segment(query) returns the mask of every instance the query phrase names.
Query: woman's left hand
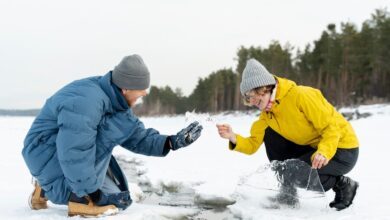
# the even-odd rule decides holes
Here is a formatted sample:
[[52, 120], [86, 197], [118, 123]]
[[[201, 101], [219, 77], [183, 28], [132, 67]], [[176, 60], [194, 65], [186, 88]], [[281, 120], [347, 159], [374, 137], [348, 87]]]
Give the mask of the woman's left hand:
[[320, 169], [328, 164], [329, 161], [328, 160], [326, 157], [319, 153], [316, 153], [314, 157], [313, 156], [312, 167], [314, 169]]

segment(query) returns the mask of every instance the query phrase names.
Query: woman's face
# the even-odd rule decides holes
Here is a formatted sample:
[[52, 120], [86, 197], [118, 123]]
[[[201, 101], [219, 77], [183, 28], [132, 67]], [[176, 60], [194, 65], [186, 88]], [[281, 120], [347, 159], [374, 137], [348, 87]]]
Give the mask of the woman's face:
[[245, 95], [245, 100], [249, 105], [254, 106], [261, 110], [262, 111], [265, 109], [270, 100], [271, 96], [271, 90], [267, 90], [267, 88], [263, 87], [259, 88], [253, 89], [246, 94]]

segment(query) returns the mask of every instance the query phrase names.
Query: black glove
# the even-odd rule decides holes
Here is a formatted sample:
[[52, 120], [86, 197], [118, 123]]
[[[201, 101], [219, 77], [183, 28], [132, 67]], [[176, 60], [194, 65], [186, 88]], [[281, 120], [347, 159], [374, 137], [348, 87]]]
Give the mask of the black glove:
[[89, 195], [91, 199], [96, 205], [101, 206], [110, 205], [114, 205], [118, 208], [123, 210], [130, 206], [132, 202], [130, 195], [128, 191], [124, 191], [117, 193], [105, 193], [100, 190], [98, 190], [93, 193], [89, 194]]
[[175, 135], [169, 136], [170, 141], [172, 150], [176, 150], [180, 148], [185, 147], [189, 145], [199, 138], [201, 134], [201, 130], [204, 128], [198, 123], [200, 122], [195, 121], [185, 128], [183, 129]]

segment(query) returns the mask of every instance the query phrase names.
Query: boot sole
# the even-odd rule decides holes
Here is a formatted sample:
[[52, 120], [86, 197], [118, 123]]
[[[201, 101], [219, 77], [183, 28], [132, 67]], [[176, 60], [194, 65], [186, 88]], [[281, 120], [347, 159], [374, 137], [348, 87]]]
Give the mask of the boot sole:
[[30, 209], [35, 210], [32, 205], [32, 197], [35, 190], [33, 190], [33, 191], [30, 195], [28, 199], [28, 204], [30, 208]]

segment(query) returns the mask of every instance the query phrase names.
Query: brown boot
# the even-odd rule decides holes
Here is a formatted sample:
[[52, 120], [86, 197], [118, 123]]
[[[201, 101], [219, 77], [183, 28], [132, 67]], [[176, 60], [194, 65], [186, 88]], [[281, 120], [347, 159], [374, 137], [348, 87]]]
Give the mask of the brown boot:
[[117, 207], [113, 205], [98, 206], [93, 203], [89, 196], [87, 196], [80, 198], [76, 196], [76, 195], [72, 193], [68, 204], [68, 216], [72, 216], [79, 215], [85, 217], [91, 217], [113, 215], [118, 213], [119, 211]]
[[30, 196], [28, 201], [29, 203], [30, 208], [33, 210], [47, 209], [48, 208], [47, 203], [48, 199], [44, 197], [44, 192], [39, 185], [37, 181], [34, 181], [34, 190]]

